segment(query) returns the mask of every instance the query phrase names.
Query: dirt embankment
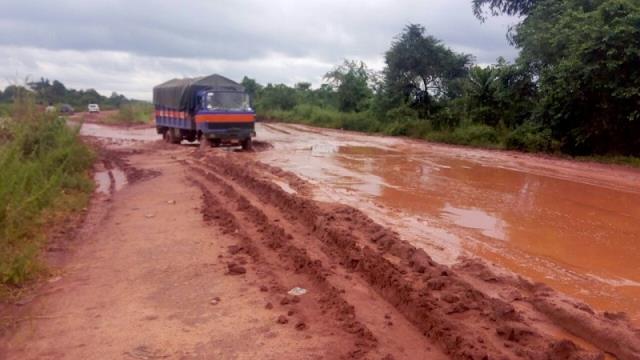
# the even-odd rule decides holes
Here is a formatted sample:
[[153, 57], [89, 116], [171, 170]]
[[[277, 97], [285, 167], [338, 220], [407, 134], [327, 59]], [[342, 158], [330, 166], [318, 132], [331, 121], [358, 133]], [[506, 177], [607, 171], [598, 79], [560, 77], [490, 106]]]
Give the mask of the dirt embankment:
[[[436, 263], [424, 252], [399, 239], [395, 233], [378, 225], [358, 210], [348, 207], [321, 203], [284, 189], [269, 178], [275, 174], [293, 185], [293, 189], [304, 189], [302, 182], [290, 173], [279, 172], [251, 162], [235, 154], [204, 154], [196, 151], [196, 159], [188, 161], [195, 180], [205, 195], [205, 218], [227, 224], [242, 239], [243, 249], [257, 261], [278, 265], [283, 276], [291, 272], [304, 275], [309, 286], [321, 295], [318, 300], [323, 317], [312, 321], [334, 320], [348, 334], [356, 334], [351, 356], [367, 356], [370, 352], [394, 355], [388, 342], [402, 341], [391, 324], [401, 322], [415, 343], [407, 344], [413, 349], [436, 347], [452, 358], [461, 359], [508, 358], [543, 359], [600, 359], [605, 351], [622, 359], [640, 359], [640, 337], [625, 319], [611, 314], [597, 314], [586, 305], [562, 297], [545, 286], [494, 274], [481, 263], [469, 261], [453, 269]], [[376, 313], [379, 318], [393, 318], [381, 327], [380, 320], [368, 318]], [[388, 313], [380, 313], [374, 304], [382, 303], [388, 307]], [[357, 294], [363, 287], [371, 292], [366, 299]]]

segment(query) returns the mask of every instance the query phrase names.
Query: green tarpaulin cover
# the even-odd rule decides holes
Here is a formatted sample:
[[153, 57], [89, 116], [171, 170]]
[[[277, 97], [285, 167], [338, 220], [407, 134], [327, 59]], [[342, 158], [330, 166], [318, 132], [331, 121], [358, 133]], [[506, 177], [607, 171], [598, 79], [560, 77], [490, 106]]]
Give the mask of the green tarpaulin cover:
[[153, 105], [165, 107], [181, 111], [193, 111], [196, 106], [196, 93], [201, 90], [224, 91], [233, 91], [244, 92], [243, 86], [227, 78], [220, 75], [215, 74], [213, 75], [193, 78], [173, 79], [154, 87], [153, 90]]

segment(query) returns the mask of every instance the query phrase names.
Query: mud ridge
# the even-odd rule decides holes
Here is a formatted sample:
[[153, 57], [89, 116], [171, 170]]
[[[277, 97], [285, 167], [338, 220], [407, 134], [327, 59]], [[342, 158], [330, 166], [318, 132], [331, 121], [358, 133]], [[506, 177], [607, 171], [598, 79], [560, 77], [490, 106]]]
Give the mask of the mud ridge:
[[[356, 318], [353, 307], [342, 298], [341, 291], [327, 282], [326, 277], [328, 272], [320, 262], [312, 260], [305, 250], [291, 245], [288, 240], [290, 236], [283, 228], [270, 222], [267, 216], [211, 173], [207, 173], [197, 168], [190, 168], [193, 172], [219, 187], [224, 198], [230, 199], [236, 204], [239, 211], [249, 216], [252, 222], [256, 225], [261, 236], [260, 243], [264, 244], [270, 250], [279, 254], [281, 260], [289, 263], [293, 267], [294, 272], [308, 276], [319, 289], [320, 296], [319, 301], [322, 312], [330, 315], [338, 322], [341, 329], [348, 335], [355, 337], [353, 348], [348, 351], [348, 358], [363, 358], [377, 345], [377, 341], [371, 332], [361, 323]], [[242, 228], [233, 214], [224, 208], [220, 200], [208, 190], [206, 186], [196, 180], [191, 181], [202, 190], [205, 205], [202, 210], [205, 221], [215, 221], [228, 233], [232, 233], [240, 239], [244, 250], [257, 262], [261, 262], [259, 246], [248, 236], [242, 231], [237, 230]], [[280, 301], [286, 303], [296, 300], [287, 298]]]
[[[569, 340], [558, 340], [539, 332], [509, 303], [489, 296], [476, 289], [457, 275], [452, 269], [435, 263], [425, 252], [401, 240], [396, 234], [377, 224], [357, 210], [347, 207], [330, 206], [287, 193], [274, 184], [260, 179], [255, 172], [225, 156], [213, 156], [204, 163], [217, 173], [243, 185], [264, 202], [272, 204], [309, 228], [316, 239], [324, 243], [328, 255], [338, 257], [344, 267], [358, 274], [430, 338], [437, 340], [444, 350], [454, 358], [466, 359], [499, 358], [558, 359], [600, 359], [603, 354], [585, 351]], [[616, 355], [626, 358], [617, 350]], [[612, 352], [617, 349], [605, 349]]]
[[613, 314], [608, 312], [598, 313], [586, 304], [558, 293], [542, 283], [533, 283], [520, 277], [516, 278], [497, 274], [485, 264], [476, 259], [466, 259], [456, 266], [457, 270], [484, 282], [490, 283], [501, 292], [509, 297], [516, 297], [518, 301], [529, 303], [538, 311], [546, 316], [556, 325], [581, 338], [586, 339], [599, 348], [622, 359], [640, 359], [640, 329], [635, 328], [629, 321], [624, 313]]

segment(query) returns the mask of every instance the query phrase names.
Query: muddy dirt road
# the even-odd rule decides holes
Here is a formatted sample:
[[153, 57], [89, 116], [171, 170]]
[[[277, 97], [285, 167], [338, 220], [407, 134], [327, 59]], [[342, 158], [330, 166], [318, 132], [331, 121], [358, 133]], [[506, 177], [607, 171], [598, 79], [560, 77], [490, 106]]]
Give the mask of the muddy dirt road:
[[[574, 262], [561, 251], [579, 238], [572, 228], [578, 221], [588, 223], [615, 205], [621, 212], [580, 231], [593, 237], [596, 228], [614, 235], [633, 233], [637, 217], [637, 172], [621, 170], [592, 172], [595, 166], [546, 160], [532, 161], [526, 157], [277, 124], [259, 125], [257, 134], [262, 142], [252, 154], [226, 149], [200, 149], [190, 145], [172, 146], [158, 141], [153, 128], [120, 128], [86, 123], [81, 133], [98, 147], [100, 155], [95, 174], [99, 185], [83, 227], [68, 245], [66, 258], [53, 278], [37, 287], [29, 299], [18, 306], [0, 341], [0, 359], [345, 359], [601, 359], [605, 357], [640, 360], [640, 333], [615, 306], [614, 296], [633, 300], [636, 272], [617, 265], [638, 255], [613, 247], [625, 238], [607, 240], [619, 263], [614, 263], [600, 247], [589, 249], [585, 243], [573, 250]], [[613, 293], [601, 303], [593, 285], [613, 279], [630, 281], [631, 293]], [[573, 273], [589, 295], [574, 291], [555, 271]], [[595, 189], [618, 195], [616, 204], [599, 199]], [[561, 292], [514, 275], [513, 270], [533, 280], [545, 280]], [[605, 256], [602, 263], [587, 264], [589, 253]], [[558, 235], [558, 227], [542, 228], [573, 217]], [[555, 194], [560, 206], [540, 199]], [[571, 194], [570, 186], [555, 188], [567, 181], [580, 188]], [[580, 203], [567, 208], [582, 190]]]
[[544, 282], [601, 310], [624, 311], [640, 325], [640, 194], [640, 170], [543, 158], [522, 154], [453, 147], [394, 138], [383, 138], [336, 131], [314, 129], [296, 125], [268, 124], [261, 130], [261, 137], [273, 144], [276, 150], [259, 154], [260, 160], [296, 173], [317, 185], [315, 193], [317, 198], [356, 206], [378, 221], [399, 231], [404, 238], [425, 250], [439, 262], [454, 264], [460, 256], [477, 256], [536, 281]]

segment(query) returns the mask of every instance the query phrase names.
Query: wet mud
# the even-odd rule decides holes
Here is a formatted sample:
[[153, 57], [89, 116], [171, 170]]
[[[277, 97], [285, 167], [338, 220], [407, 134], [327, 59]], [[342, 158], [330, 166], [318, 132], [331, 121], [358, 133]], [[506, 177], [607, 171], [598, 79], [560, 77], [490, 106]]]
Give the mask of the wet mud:
[[640, 261], [640, 171], [617, 166], [578, 162], [509, 152], [491, 151], [435, 144], [398, 138], [371, 136], [341, 131], [309, 128], [304, 126], [269, 123], [258, 127], [259, 136], [274, 145], [274, 150], [257, 154], [260, 161], [296, 174], [310, 183], [315, 199], [353, 205], [380, 223], [398, 231], [403, 239], [424, 250], [440, 263], [452, 265], [467, 257], [479, 257], [499, 268], [551, 286], [555, 289], [586, 302], [599, 311], [625, 312], [632, 321], [640, 325], [640, 273], [637, 266]]
[[[279, 172], [232, 153], [216, 152], [210, 153], [194, 152], [193, 160], [186, 160], [194, 179], [202, 189], [206, 204], [203, 211], [205, 219], [224, 224], [240, 238], [246, 251], [254, 257], [282, 265], [281, 271], [304, 275], [322, 310], [320, 319], [306, 319], [311, 327], [315, 321], [334, 321], [342, 331], [353, 336], [353, 347], [345, 352], [350, 357], [371, 357], [375, 354], [394, 356], [393, 344], [411, 337], [411, 349], [435, 349], [454, 359], [603, 359], [605, 351], [622, 359], [640, 358], [640, 338], [636, 329], [623, 317], [595, 311], [587, 305], [559, 294], [545, 285], [532, 283], [524, 279], [495, 273], [481, 261], [469, 260], [452, 267], [439, 264], [424, 251], [401, 239], [399, 234], [375, 222], [361, 211], [349, 206], [322, 202], [284, 189], [271, 179], [274, 175], [300, 189], [303, 181], [290, 172]], [[365, 315], [373, 313], [394, 319], [382, 327]], [[374, 298], [363, 302], [354, 289], [369, 288], [375, 293]], [[405, 333], [389, 331], [395, 322], [403, 323]], [[372, 307], [373, 303], [384, 303], [391, 315]]]
[[[106, 256], [80, 258], [84, 262], [101, 264], [86, 271], [127, 291], [104, 291], [106, 328], [83, 328], [93, 313], [70, 314], [75, 325], [41, 319], [32, 330], [44, 334], [18, 345], [18, 352], [74, 354], [76, 359], [94, 348], [135, 357], [153, 357], [167, 330], [170, 337], [195, 346], [187, 353], [210, 357], [252, 352], [251, 359], [281, 350], [284, 358], [371, 359], [640, 359], [640, 331], [623, 309], [634, 315], [634, 271], [619, 267], [603, 253], [604, 262], [596, 263], [597, 232], [612, 245], [625, 247], [625, 235], [634, 232], [635, 172], [618, 171], [616, 182], [609, 173], [588, 174], [590, 168], [551, 160], [533, 160], [509, 154], [436, 146], [399, 139], [274, 124], [258, 127], [259, 141], [254, 151], [245, 152], [230, 148], [202, 148], [164, 144], [151, 129], [129, 129], [92, 124], [97, 128], [84, 130], [85, 141], [93, 144], [98, 154], [96, 208], [108, 222], [97, 221], [82, 231], [88, 237], [105, 235], [109, 240], [93, 244], [105, 248]], [[169, 320], [180, 317], [180, 329], [147, 323], [146, 330], [161, 337], [150, 347], [140, 346], [138, 333], [121, 338], [116, 348], [103, 342], [132, 320], [126, 312], [146, 304], [128, 295], [153, 290], [153, 296], [146, 295]], [[83, 280], [73, 292], [52, 294], [49, 305], [66, 310], [71, 300], [94, 304], [99, 282]], [[73, 345], [74, 337], [59, 338], [60, 329], [84, 339], [87, 349]], [[228, 332], [257, 342], [223, 342]], [[219, 292], [202, 296], [205, 289], [221, 284], [232, 293]], [[187, 354], [177, 343], [158, 353]], [[617, 248], [610, 250], [626, 262], [635, 259]], [[184, 326], [203, 326], [203, 332], [184, 332]], [[621, 283], [595, 290], [616, 276]], [[144, 211], [127, 202], [133, 199], [146, 204]], [[112, 278], [126, 279], [137, 274], [145, 281], [135, 282]], [[592, 220], [606, 212], [610, 216], [598, 224]], [[595, 247], [578, 246], [569, 257], [571, 246], [585, 242]], [[221, 343], [202, 344], [215, 335]], [[176, 308], [176, 299], [190, 300]], [[207, 318], [223, 309], [222, 316]], [[165, 230], [139, 232], [144, 228]], [[152, 282], [150, 289], [138, 284]]]

